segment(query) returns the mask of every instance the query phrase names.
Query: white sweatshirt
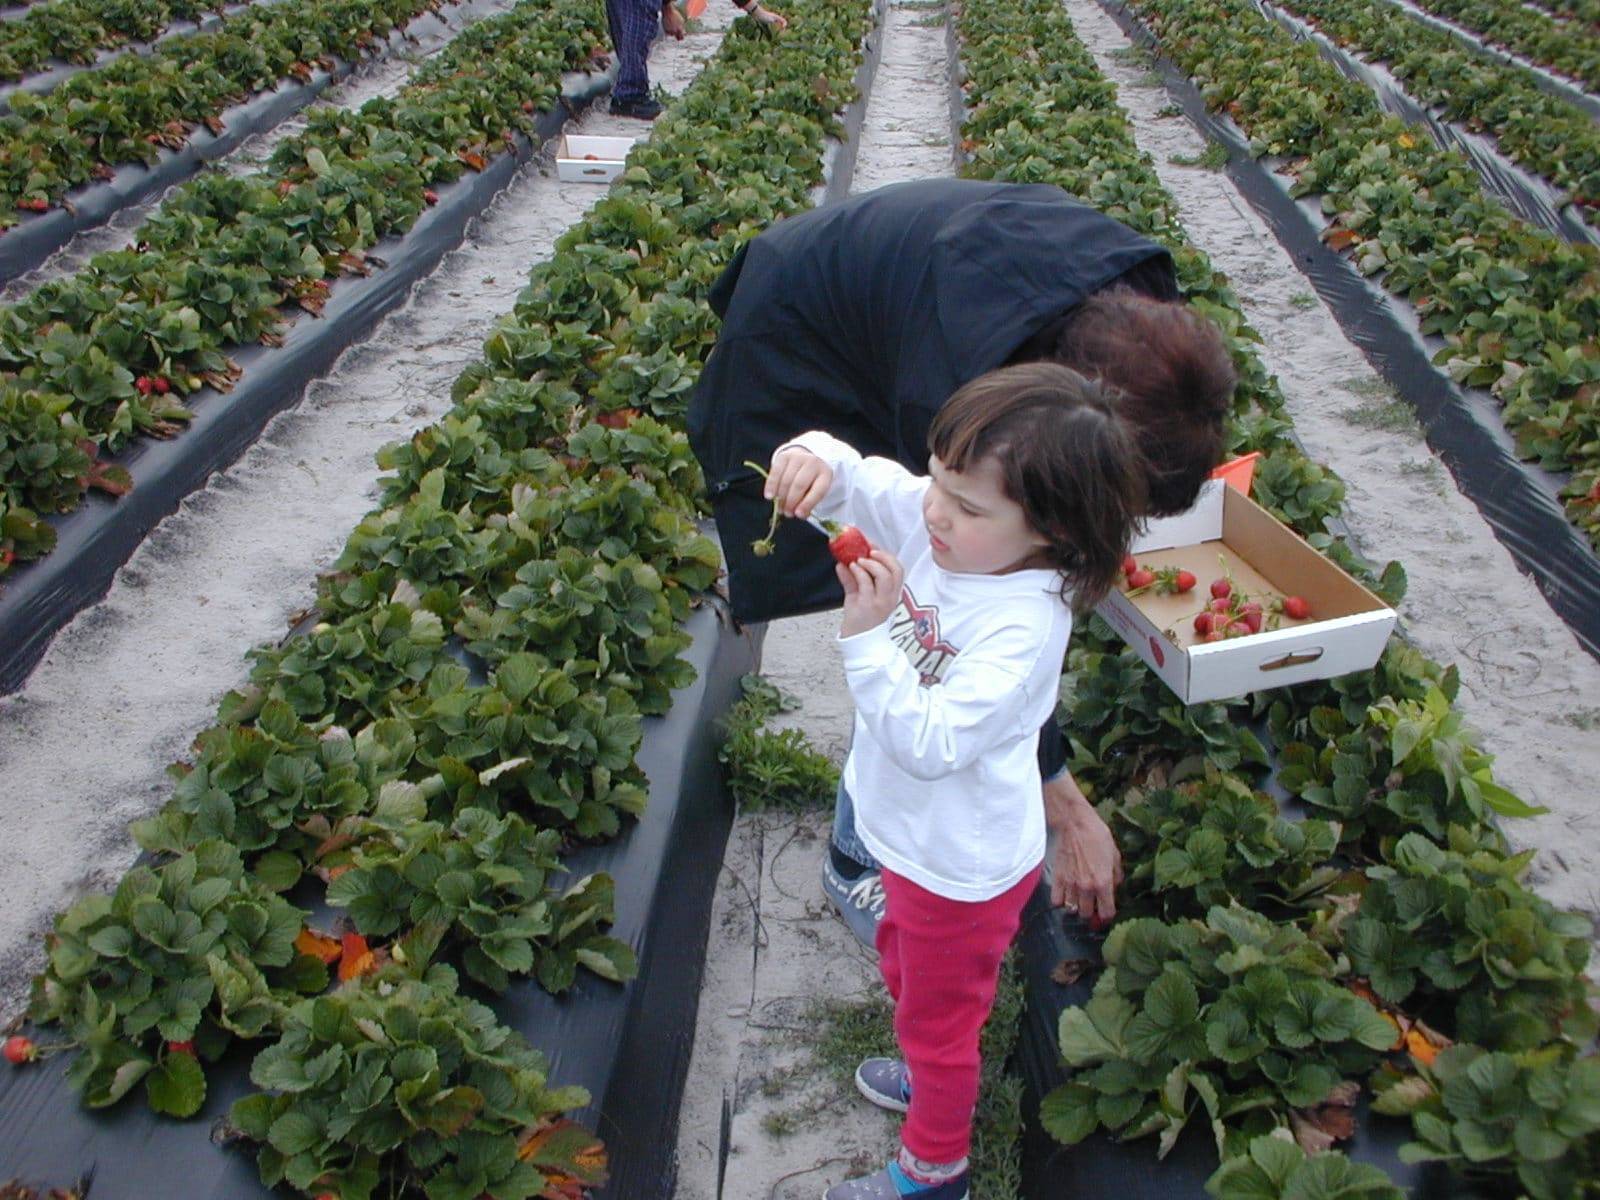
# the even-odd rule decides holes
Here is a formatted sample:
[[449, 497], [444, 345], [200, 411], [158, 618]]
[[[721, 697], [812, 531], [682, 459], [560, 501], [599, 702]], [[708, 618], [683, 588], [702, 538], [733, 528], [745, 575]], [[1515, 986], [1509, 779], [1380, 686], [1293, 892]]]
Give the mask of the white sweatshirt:
[[835, 476], [815, 515], [856, 524], [872, 543], [895, 554], [906, 570], [900, 606], [881, 627], [838, 640], [857, 717], [843, 781], [854, 802], [858, 835], [886, 868], [945, 898], [967, 902], [988, 900], [1008, 890], [1042, 861], [1047, 840], [1036, 744], [1040, 727], [1053, 713], [1072, 619], [1053, 569], [1027, 569], [1000, 576], [947, 571], [935, 564], [921, 509], [929, 479], [912, 475], [891, 459], [863, 456], [831, 435], [810, 431], [792, 442], [828, 462]]

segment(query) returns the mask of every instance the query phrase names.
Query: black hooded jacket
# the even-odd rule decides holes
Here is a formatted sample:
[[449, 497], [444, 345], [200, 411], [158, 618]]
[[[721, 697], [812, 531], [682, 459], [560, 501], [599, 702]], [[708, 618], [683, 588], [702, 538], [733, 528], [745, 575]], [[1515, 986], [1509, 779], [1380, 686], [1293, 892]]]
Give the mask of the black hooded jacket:
[[919, 475], [927, 470], [927, 432], [936, 412], [960, 385], [1000, 365], [1047, 322], [1115, 282], [1167, 301], [1178, 297], [1172, 261], [1165, 249], [1051, 186], [940, 179], [893, 185], [781, 221], [744, 246], [711, 290], [711, 305], [724, 322], [690, 404], [690, 442], [703, 468], [728, 566], [730, 597], [735, 618], [751, 623], [837, 607], [843, 596], [819, 534], [802, 521], [780, 520], [775, 553], [757, 558], [749, 547], [765, 534], [772, 509], [746, 459], [766, 467], [776, 447], [808, 429], [824, 429], [866, 454], [894, 458]]

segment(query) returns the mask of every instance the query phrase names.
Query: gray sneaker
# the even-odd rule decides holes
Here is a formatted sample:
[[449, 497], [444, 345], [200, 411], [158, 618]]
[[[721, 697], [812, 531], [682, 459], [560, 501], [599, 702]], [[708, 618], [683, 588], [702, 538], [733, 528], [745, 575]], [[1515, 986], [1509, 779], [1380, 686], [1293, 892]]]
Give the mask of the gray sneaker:
[[855, 1083], [862, 1095], [872, 1103], [882, 1108], [901, 1113], [907, 1112], [910, 1098], [910, 1075], [904, 1063], [896, 1059], [877, 1057], [862, 1060], [855, 1074]]
[[875, 951], [875, 934], [884, 914], [885, 896], [879, 871], [868, 871], [854, 880], [847, 880], [835, 869], [829, 856], [825, 854], [823, 859], [822, 886], [824, 894], [839, 912], [846, 925], [860, 942]]
[[[905, 1176], [899, 1173], [897, 1166], [892, 1164], [866, 1177], [843, 1182], [828, 1189], [823, 1196], [823, 1200], [900, 1200], [904, 1197], [913, 1197], [917, 1200], [969, 1200], [968, 1174], [965, 1170], [957, 1177], [934, 1187], [917, 1190], [905, 1190], [897, 1184], [896, 1174], [903, 1181]], [[915, 1185], [906, 1180], [906, 1188], [915, 1189]]]

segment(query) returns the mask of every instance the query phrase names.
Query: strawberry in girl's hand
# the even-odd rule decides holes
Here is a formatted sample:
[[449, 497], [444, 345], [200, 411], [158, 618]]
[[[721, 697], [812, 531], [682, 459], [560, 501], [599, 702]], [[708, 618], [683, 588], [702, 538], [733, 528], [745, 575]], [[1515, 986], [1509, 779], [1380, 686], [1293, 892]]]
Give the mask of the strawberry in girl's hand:
[[839, 564], [848, 566], [858, 560], [870, 557], [871, 545], [863, 533], [856, 526], [846, 526], [830, 539], [828, 547], [832, 555]]
[[32, 1040], [24, 1036], [15, 1035], [6, 1039], [0, 1052], [11, 1065], [19, 1066], [35, 1061], [38, 1057], [38, 1050]]

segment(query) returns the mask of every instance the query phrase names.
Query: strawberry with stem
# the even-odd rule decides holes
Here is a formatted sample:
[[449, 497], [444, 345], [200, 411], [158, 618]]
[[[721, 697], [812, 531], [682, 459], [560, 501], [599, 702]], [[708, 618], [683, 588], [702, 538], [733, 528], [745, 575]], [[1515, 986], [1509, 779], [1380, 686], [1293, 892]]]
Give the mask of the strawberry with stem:
[[[871, 543], [857, 527], [813, 516], [805, 519], [821, 530], [829, 538], [828, 547], [836, 561], [847, 566], [859, 559], [870, 557]], [[751, 543], [752, 553], [759, 557], [767, 557], [775, 548], [774, 537], [782, 514], [778, 498], [773, 498], [772, 513], [767, 536]], [[764, 479], [768, 477], [768, 471], [747, 459], [743, 464], [755, 471]]]

